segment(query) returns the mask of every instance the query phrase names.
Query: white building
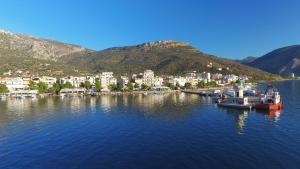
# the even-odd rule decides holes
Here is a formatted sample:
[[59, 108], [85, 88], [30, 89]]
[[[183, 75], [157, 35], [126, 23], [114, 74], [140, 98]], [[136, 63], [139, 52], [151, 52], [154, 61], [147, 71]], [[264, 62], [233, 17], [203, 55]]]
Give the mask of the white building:
[[1, 83], [7, 86], [7, 87], [10, 92], [14, 91], [27, 89], [28, 87], [29, 86], [25, 85], [23, 79], [20, 77], [16, 77], [14, 78], [6, 78], [2, 79], [0, 83]]
[[54, 86], [52, 85], [55, 84], [57, 82], [57, 78], [53, 77], [44, 76], [39, 79], [41, 83], [42, 82], [43, 82], [48, 85], [49, 88]]
[[143, 84], [147, 85], [148, 86], [152, 86], [154, 81], [154, 72], [151, 70], [145, 70], [143, 74]]
[[170, 76], [166, 78], [165, 79], [164, 81], [166, 84], [169, 83], [175, 86], [178, 84], [181, 88], [182, 87], [186, 84], [184, 83], [187, 83], [187, 79], [184, 77], [178, 76], [176, 77]]
[[67, 82], [71, 83], [73, 87], [77, 88], [80, 87], [80, 84], [85, 82], [86, 81], [86, 77], [78, 77], [68, 76], [70, 77], [65, 77], [60, 79], [60, 83], [63, 84], [67, 83]]
[[164, 79], [161, 77], [158, 77], [154, 78], [154, 80], [152, 86], [155, 87], [159, 87], [163, 86]]
[[103, 91], [108, 91], [108, 87], [111, 85], [117, 85], [117, 79], [113, 77], [113, 72], [103, 72], [99, 75], [100, 79], [101, 87]]
[[228, 83], [237, 81], [239, 77], [233, 74], [229, 74], [231, 75], [225, 75], [223, 79], [225, 83]]

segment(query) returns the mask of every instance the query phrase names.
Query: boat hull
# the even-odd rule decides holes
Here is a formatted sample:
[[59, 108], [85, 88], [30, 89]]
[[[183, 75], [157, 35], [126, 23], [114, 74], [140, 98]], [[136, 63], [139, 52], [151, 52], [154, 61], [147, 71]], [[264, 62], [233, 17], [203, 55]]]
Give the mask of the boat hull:
[[246, 109], [251, 110], [252, 109], [252, 105], [248, 104], [246, 105], [232, 104], [223, 103], [219, 103], [216, 105], [223, 107], [235, 108], [240, 109]]
[[272, 110], [278, 110], [282, 109], [282, 101], [281, 101], [277, 104], [256, 104], [255, 107], [257, 109]]

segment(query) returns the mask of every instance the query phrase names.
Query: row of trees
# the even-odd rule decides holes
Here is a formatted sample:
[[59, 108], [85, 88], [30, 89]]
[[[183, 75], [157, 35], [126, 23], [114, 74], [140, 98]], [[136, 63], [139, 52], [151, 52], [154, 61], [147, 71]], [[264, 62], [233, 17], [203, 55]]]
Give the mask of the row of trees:
[[[201, 81], [197, 83], [196, 87], [198, 88], [202, 88], [217, 87], [218, 86], [216, 82], [214, 81], [209, 82], [205, 83], [204, 81]], [[190, 83], [185, 83], [185, 84], [184, 88], [189, 89], [193, 88], [193, 85]]]
[[[41, 93], [44, 93], [49, 92], [58, 94], [59, 93], [61, 89], [70, 88], [70, 89], [75, 87], [69, 82], [62, 84], [58, 81], [55, 83], [53, 85], [50, 89], [47, 84], [43, 82], [35, 83], [34, 81], [30, 81], [28, 86], [30, 90], [37, 90]], [[123, 86], [118, 83], [116, 84], [109, 85], [109, 89], [112, 91], [120, 91], [124, 90], [127, 91], [131, 91], [135, 89], [140, 88], [143, 90], [150, 90], [150, 87], [144, 84], [140, 85], [136, 83], [134, 84], [130, 81], [123, 90]], [[215, 81], [213, 81], [205, 83], [204, 81], [201, 81], [197, 83], [197, 88], [216, 87], [217, 85]], [[101, 85], [99, 79], [96, 79], [94, 89], [97, 93], [101, 91]], [[90, 81], [84, 81], [86, 82], [80, 84], [80, 87], [85, 88], [88, 90], [92, 88]], [[181, 88], [180, 87], [178, 83], [175, 85], [171, 83], [169, 83], [165, 85], [173, 90], [177, 90]], [[0, 84], [0, 93], [5, 93], [9, 92], [9, 91], [6, 85], [2, 84]], [[193, 88], [193, 85], [190, 83], [185, 83], [185, 84], [184, 88], [189, 89]]]
[[140, 85], [136, 83], [134, 84], [131, 82], [127, 83], [124, 89], [123, 86], [120, 84], [119, 83], [110, 85], [108, 87], [110, 91], [132, 91], [132, 90], [141, 88], [143, 90], [150, 90], [150, 87], [144, 84], [143, 83], [140, 87]]

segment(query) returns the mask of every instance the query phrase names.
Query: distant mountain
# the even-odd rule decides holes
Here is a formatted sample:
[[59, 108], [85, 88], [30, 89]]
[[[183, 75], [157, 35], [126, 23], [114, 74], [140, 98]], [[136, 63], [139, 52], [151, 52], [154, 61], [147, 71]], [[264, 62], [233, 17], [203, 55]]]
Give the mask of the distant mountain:
[[277, 49], [263, 56], [258, 58], [252, 62], [248, 63], [247, 65], [272, 73], [276, 74], [285, 75], [289, 75], [290, 73], [294, 73], [298, 75], [300, 75], [300, 45], [292, 45], [294, 46], [290, 46]]
[[258, 58], [253, 56], [249, 56], [241, 60], [239, 60], [237, 61], [243, 64], [248, 64], [256, 60]]
[[[256, 69], [249, 67], [228, 59], [221, 58], [201, 52], [196, 49], [187, 43], [170, 40], [164, 40], [162, 41], [150, 42], [134, 46], [118, 47], [111, 48], [96, 52], [81, 54], [70, 55], [69, 57], [64, 57], [62, 61], [67, 64], [92, 70], [97, 72], [106, 71], [112, 71], [118, 74], [131, 73], [139, 73], [146, 69], [152, 69], [158, 74], [181, 74], [186, 72], [195, 71], [201, 72], [205, 71], [216, 72], [240, 74], [245, 74], [255, 78], [269, 79], [272, 75]], [[217, 70], [222, 68], [222, 71]]]
[[85, 73], [95, 73], [103, 71], [112, 71], [117, 74], [134, 73], [142, 72], [146, 69], [152, 69], [158, 74], [182, 74], [186, 72], [195, 71], [201, 72], [205, 71], [225, 73], [244, 74], [259, 79], [269, 79], [274, 77], [273, 75], [254, 68], [249, 67], [228, 59], [221, 58], [198, 51], [188, 43], [171, 40], [165, 40], [146, 43], [134, 46], [116, 47], [107, 49], [100, 51], [95, 51], [76, 45], [68, 44], [52, 40], [34, 37], [29, 35], [18, 34], [0, 30], [0, 75], [9, 70], [13, 72], [19, 72], [19, 70], [37, 75], [51, 75], [55, 76], [72, 75], [81, 75]]
[[[77, 45], [73, 45], [51, 40], [39, 38], [28, 35], [12, 33], [7, 31], [3, 30], [0, 29], [0, 51], [3, 50], [14, 52], [13, 51], [23, 52], [25, 56], [28, 56], [33, 58], [47, 60], [51, 60], [56, 61], [57, 59], [67, 55], [70, 55], [79, 52], [84, 52], [89, 50], [85, 48]], [[25, 57], [20, 55], [15, 55], [19, 57]], [[0, 57], [2, 56], [1, 54]]]
[[[91, 50], [85, 48], [77, 45], [73, 45], [51, 40], [39, 38], [28, 35], [12, 33], [4, 30], [0, 29], [0, 73], [10, 70], [21, 70], [35, 72], [41, 74], [47, 74], [51, 75], [64, 74], [70, 73], [71, 74], [75, 74], [79, 71], [71, 66], [61, 65], [63, 64], [55, 61], [65, 56], [70, 55], [77, 53], [82, 53], [87, 52]], [[48, 65], [46, 67], [42, 65]]]

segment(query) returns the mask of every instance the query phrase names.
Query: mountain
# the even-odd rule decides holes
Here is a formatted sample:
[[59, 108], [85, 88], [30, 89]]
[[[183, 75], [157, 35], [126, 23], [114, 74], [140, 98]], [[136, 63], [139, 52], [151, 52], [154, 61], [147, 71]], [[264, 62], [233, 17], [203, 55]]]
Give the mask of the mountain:
[[[201, 72], [205, 71], [226, 73], [245, 74], [258, 79], [268, 79], [274, 76], [254, 68], [249, 67], [228, 59], [221, 58], [201, 52], [196, 49], [189, 44], [184, 42], [180, 42], [172, 40], [163, 40], [161, 41], [151, 42], [133, 46], [118, 47], [110, 48], [100, 51], [81, 54], [70, 55], [69, 57], [64, 57], [61, 61], [67, 64], [91, 70], [95, 72], [108, 71], [112, 71], [117, 74], [132, 73], [138, 73], [143, 71], [146, 69], [152, 69], [158, 74], [181, 74], [186, 72], [195, 71]], [[222, 71], [217, 70], [221, 67]]]
[[28, 55], [33, 58], [47, 60], [51, 60], [56, 61], [57, 59], [67, 55], [69, 55], [80, 52], [84, 52], [89, 50], [85, 48], [77, 45], [73, 45], [60, 42], [52, 40], [39, 38], [28, 35], [12, 33], [7, 31], [3, 30], [0, 29], [0, 50], [6, 50], [22, 52], [27, 56]]
[[249, 67], [228, 59], [221, 58], [201, 52], [187, 43], [171, 40], [165, 40], [145, 43], [133, 46], [115, 47], [99, 51], [94, 51], [78, 45], [68, 44], [52, 40], [35, 37], [28, 35], [13, 33], [4, 30], [0, 30], [0, 75], [9, 70], [13, 72], [29, 72], [26, 74], [59, 76], [72, 75], [83, 75], [89, 73], [95, 73], [103, 71], [112, 71], [117, 74], [134, 73], [142, 72], [146, 69], [152, 69], [158, 74], [182, 74], [186, 72], [195, 71], [201, 72], [205, 71], [225, 73], [244, 74], [248, 75], [256, 79], [267, 79], [274, 78], [273, 75], [254, 68]]
[[39, 38], [28, 35], [12, 33], [4, 30], [0, 29], [0, 72], [2, 73], [9, 70], [16, 71], [16, 70], [29, 71], [36, 74], [51, 75], [63, 74], [62, 75], [70, 73], [71, 74], [78, 74], [79, 70], [71, 66], [66, 66], [61, 63], [57, 62], [57, 60], [69, 55], [77, 53], [83, 53], [91, 51], [91, 50], [85, 48], [77, 45], [73, 45], [51, 40]]
[[239, 60], [237, 61], [243, 64], [248, 64], [255, 61], [255, 60], [258, 58], [253, 56], [249, 56], [241, 60]]
[[300, 45], [292, 45], [294, 46], [289, 46], [277, 49], [263, 56], [258, 58], [252, 62], [248, 63], [247, 65], [272, 73], [277, 74], [284, 75], [288, 75], [291, 73], [295, 73], [296, 75], [300, 75]]

